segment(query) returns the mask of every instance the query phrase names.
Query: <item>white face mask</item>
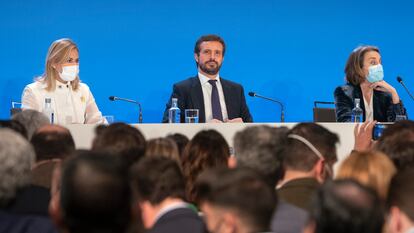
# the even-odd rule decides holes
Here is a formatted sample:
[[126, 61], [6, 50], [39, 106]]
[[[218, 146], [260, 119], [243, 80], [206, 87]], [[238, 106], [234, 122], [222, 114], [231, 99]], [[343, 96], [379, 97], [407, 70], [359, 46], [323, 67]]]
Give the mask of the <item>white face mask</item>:
[[63, 66], [62, 68], [62, 72], [58, 74], [62, 80], [70, 82], [71, 81], [75, 80], [79, 73], [79, 65], [71, 65], [69, 66]]

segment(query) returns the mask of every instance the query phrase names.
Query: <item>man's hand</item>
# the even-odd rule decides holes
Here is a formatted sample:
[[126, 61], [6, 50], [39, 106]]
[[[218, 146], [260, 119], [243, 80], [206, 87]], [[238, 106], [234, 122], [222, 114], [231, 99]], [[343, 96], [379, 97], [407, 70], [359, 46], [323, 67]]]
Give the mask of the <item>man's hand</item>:
[[355, 125], [354, 132], [354, 137], [355, 141], [354, 146], [354, 150], [359, 151], [366, 151], [371, 149], [372, 145], [372, 135], [373, 129], [377, 121], [366, 121], [361, 125], [359, 124]]
[[225, 122], [228, 123], [243, 123], [243, 122], [242, 118], [235, 118], [233, 119], [229, 119]]

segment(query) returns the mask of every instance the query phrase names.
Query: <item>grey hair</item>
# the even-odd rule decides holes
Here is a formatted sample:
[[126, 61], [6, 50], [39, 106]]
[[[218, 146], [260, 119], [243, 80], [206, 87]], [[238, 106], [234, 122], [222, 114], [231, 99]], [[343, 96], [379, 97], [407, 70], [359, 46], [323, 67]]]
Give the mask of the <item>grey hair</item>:
[[17, 190], [29, 184], [30, 180], [30, 173], [31, 167], [35, 160], [35, 153], [30, 143], [20, 135], [12, 130], [8, 129], [0, 129], [0, 206], [4, 206], [15, 197]]
[[284, 127], [279, 127], [261, 126], [248, 127], [242, 131], [237, 132], [234, 138], [234, 145], [235, 155], [238, 167], [246, 167], [257, 171], [269, 179], [273, 179], [269, 182], [274, 182], [279, 179], [283, 171], [281, 154], [287, 138], [288, 128]]
[[30, 141], [34, 133], [40, 128], [45, 125], [49, 124], [49, 119], [42, 113], [35, 110], [29, 109], [28, 109], [13, 115], [12, 119], [17, 121], [23, 125], [26, 129], [28, 137], [29, 142]]

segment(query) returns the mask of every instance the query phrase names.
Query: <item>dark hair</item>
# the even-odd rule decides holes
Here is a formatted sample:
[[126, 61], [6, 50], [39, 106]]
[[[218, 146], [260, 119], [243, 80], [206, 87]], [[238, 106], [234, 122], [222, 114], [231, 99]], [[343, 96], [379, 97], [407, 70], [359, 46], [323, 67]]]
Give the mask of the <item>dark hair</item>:
[[317, 191], [310, 214], [310, 219], [315, 222], [315, 233], [374, 233], [381, 233], [384, 222], [384, 211], [377, 195], [374, 191], [360, 184], [353, 180], [337, 180], [335, 181], [329, 181]]
[[178, 165], [175, 161], [165, 157], [144, 157], [136, 164], [131, 167], [131, 176], [130, 174], [132, 187], [137, 195], [138, 201], [148, 201], [152, 204], [155, 205], [160, 203], [167, 198], [170, 197], [185, 199], [185, 183], [184, 178]]
[[217, 130], [204, 130], [199, 132], [198, 132], [188, 144], [184, 151], [184, 154], [182, 160], [182, 166], [184, 175], [186, 179], [186, 196], [189, 201], [192, 202], [196, 199], [196, 193], [194, 186], [195, 181], [200, 173], [208, 168], [223, 167], [227, 167], [227, 162], [230, 155], [229, 147], [223, 136]]
[[208, 34], [210, 35], [204, 35], [199, 38], [196, 43], [194, 49], [194, 53], [198, 55], [200, 54], [201, 47], [200, 49], [201, 43], [209, 41], [214, 41], [219, 42], [222, 44], [223, 48], [223, 58], [226, 50], [226, 46], [224, 41], [220, 36], [212, 34]]
[[31, 141], [32, 144], [36, 153], [36, 160], [38, 161], [52, 159], [64, 159], [75, 151], [75, 144], [72, 136], [69, 130], [65, 131], [45, 131], [37, 132], [32, 136]]
[[388, 209], [393, 206], [397, 207], [408, 216], [411, 221], [414, 221], [414, 184], [413, 180], [414, 174], [414, 169], [411, 167], [398, 172], [392, 179], [389, 187], [389, 191], [388, 195], [387, 204]]
[[26, 139], [28, 139], [28, 136], [27, 131], [23, 124], [16, 120], [0, 120], [0, 128], [7, 128], [11, 129], [16, 132], [18, 133]]
[[[337, 160], [336, 149], [336, 145], [339, 141], [338, 135], [330, 131], [324, 127], [315, 123], [301, 123], [294, 126], [288, 134], [295, 134], [303, 137], [315, 146], [323, 156], [327, 163], [333, 164]], [[291, 169], [303, 171], [310, 171], [314, 166], [319, 159], [319, 157], [308, 147], [302, 142], [298, 140], [294, 139], [288, 138], [286, 146], [284, 152], [284, 164], [286, 165], [287, 169]]]
[[188, 144], [189, 140], [188, 137], [184, 135], [179, 133], [174, 133], [176, 134], [171, 134], [166, 137], [169, 138], [175, 141], [177, 145], [179, 151], [179, 155], [181, 159], [182, 157], [185, 146]]
[[214, 169], [202, 174], [197, 181], [196, 186], [198, 193], [198, 197], [197, 201], [199, 205], [203, 203], [210, 204], [226, 210], [235, 211], [238, 217], [240, 217], [240, 221], [244, 222], [249, 229], [246, 229], [247, 232], [264, 232], [269, 230], [272, 216], [277, 202], [277, 198], [274, 187], [271, 187], [258, 176], [253, 170], [237, 168], [238, 169], [229, 169], [224, 168], [220, 169]]
[[403, 121], [398, 121], [393, 124], [388, 126], [384, 131], [381, 137], [380, 137], [375, 145], [375, 149], [380, 151], [384, 153], [389, 156], [398, 170], [403, 169], [407, 167], [414, 167], [414, 121], [406, 120], [401, 120]]
[[367, 45], [369, 46], [360, 46], [353, 50], [348, 59], [344, 70], [346, 75], [346, 81], [354, 85], [359, 85], [365, 78], [365, 76], [362, 68], [363, 68], [364, 57], [367, 52], [374, 51], [380, 53], [379, 49], [377, 47]]
[[282, 154], [287, 138], [288, 128], [284, 127], [279, 128], [267, 126], [252, 126], [236, 133], [234, 137], [234, 149], [238, 167], [247, 167], [255, 170], [259, 173], [263, 175], [267, 182], [268, 182], [273, 188], [282, 177], [283, 179], [283, 158]]
[[78, 155], [68, 160], [64, 163], [62, 176], [60, 200], [63, 217], [63, 222], [70, 232], [75, 233], [106, 232], [110, 233], [121, 232], [125, 232], [129, 225], [131, 220], [131, 211], [130, 188], [128, 180], [128, 170], [119, 157], [90, 151], [88, 152], [83, 151]]
[[145, 151], [146, 147], [146, 141], [142, 133], [136, 128], [124, 123], [114, 123], [106, 127], [101, 127], [97, 128], [96, 132], [97, 134], [94, 140], [92, 147], [93, 150], [99, 150], [108, 151], [112, 153], [118, 154], [130, 165], [137, 161], [144, 156]]

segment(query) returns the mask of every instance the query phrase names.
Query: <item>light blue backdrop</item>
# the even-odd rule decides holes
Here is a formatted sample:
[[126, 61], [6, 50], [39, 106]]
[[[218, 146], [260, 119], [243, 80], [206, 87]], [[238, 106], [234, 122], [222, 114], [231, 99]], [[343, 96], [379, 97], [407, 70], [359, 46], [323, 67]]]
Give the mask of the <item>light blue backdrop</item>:
[[[20, 100], [23, 87], [32, 81], [34, 77], [43, 73], [45, 56], [50, 43], [58, 38], [69, 37], [76, 41], [80, 48], [80, 78], [89, 85], [103, 114], [114, 115], [117, 121], [137, 122], [137, 109], [128, 103], [110, 102], [108, 96], [113, 95], [140, 100], [143, 106], [144, 122], [160, 122], [173, 83], [196, 74], [193, 52], [194, 43], [201, 34], [218, 33], [227, 41], [228, 48], [221, 74], [225, 78], [239, 82], [245, 87], [245, 91], [255, 91], [263, 95], [278, 99], [286, 105], [286, 121], [312, 121], [313, 100], [333, 101], [333, 91], [335, 87], [344, 83], [343, 67], [350, 52], [357, 46], [363, 44], [372, 44], [381, 47], [386, 80], [397, 89], [409, 112], [414, 115], [414, 103], [394, 79], [398, 74], [404, 78], [406, 85], [414, 91], [413, 71], [414, 37], [414, 1], [369, 1], [347, 0], [342, 1], [254, 0], [128, 0], [122, 1], [100, 0], [73, 0], [69, 1], [53, 0], [1, 0], [0, 8], [0, 118], [9, 118], [10, 100]], [[246, 96], [247, 101], [256, 122], [279, 121], [280, 110], [277, 105]]]

